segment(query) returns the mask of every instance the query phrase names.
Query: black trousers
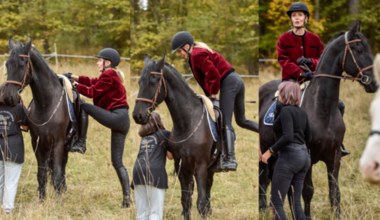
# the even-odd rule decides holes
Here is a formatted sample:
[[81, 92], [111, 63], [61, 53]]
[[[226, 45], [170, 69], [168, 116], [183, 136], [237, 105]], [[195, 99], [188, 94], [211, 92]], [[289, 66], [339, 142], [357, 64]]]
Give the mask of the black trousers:
[[111, 155], [112, 163], [115, 169], [117, 169], [124, 166], [122, 161], [123, 155], [126, 136], [129, 130], [130, 125], [130, 121], [127, 108], [120, 108], [109, 111], [94, 105], [86, 103], [82, 103], [81, 107], [84, 111], [90, 115], [97, 121], [101, 124], [111, 129]]
[[232, 124], [232, 116], [234, 112], [237, 125], [248, 130], [255, 131], [255, 124], [253, 121], [246, 119], [245, 114], [245, 88], [244, 83], [240, 76], [235, 72], [231, 72], [222, 80], [220, 88], [220, 108], [223, 114], [224, 125], [234, 131]]

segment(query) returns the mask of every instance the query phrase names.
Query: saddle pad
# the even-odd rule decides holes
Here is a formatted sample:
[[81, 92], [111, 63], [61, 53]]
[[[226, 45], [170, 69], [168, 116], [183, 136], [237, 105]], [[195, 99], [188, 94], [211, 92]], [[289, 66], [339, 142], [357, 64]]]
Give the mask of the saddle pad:
[[213, 105], [210, 99], [204, 95], [198, 95], [200, 96], [205, 107], [212, 120], [215, 122], [216, 120], [215, 114], [214, 110]]
[[217, 128], [215, 120], [214, 122], [210, 115], [208, 111], [206, 111], [207, 113], [207, 119], [209, 127], [210, 130], [213, 138], [214, 142], [217, 142], [219, 138]]
[[269, 126], [273, 126], [275, 114], [274, 114], [276, 107], [277, 98], [275, 98], [265, 114], [263, 124]]
[[61, 74], [57, 74], [57, 75], [61, 80], [62, 78], [61, 82], [63, 83], [63, 87], [71, 102], [74, 102], [73, 93], [73, 87], [71, 83], [68, 78]]

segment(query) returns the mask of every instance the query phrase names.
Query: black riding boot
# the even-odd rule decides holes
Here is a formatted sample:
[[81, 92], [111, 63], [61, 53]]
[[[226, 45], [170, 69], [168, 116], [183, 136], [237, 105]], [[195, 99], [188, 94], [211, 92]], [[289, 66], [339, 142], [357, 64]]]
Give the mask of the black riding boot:
[[[345, 105], [342, 100], [339, 100], [338, 105], [339, 110], [342, 116], [343, 117], [345, 110]], [[343, 142], [340, 149], [341, 149], [341, 155], [342, 157], [350, 154], [350, 153], [347, 149], [346, 151], [344, 144], [343, 146]]]
[[79, 124], [78, 136], [79, 136], [77, 141], [73, 144], [69, 150], [71, 152], [78, 152], [84, 154], [86, 150], [86, 138], [88, 126], [88, 115], [85, 111], [81, 109], [80, 111]]
[[237, 163], [235, 157], [235, 136], [234, 132], [227, 127], [225, 129], [225, 142], [227, 151], [227, 155], [223, 164], [223, 168], [226, 170], [231, 171], [236, 171], [237, 167]]
[[121, 206], [122, 208], [126, 208], [130, 207], [130, 189], [129, 178], [128, 173], [125, 167], [120, 167], [116, 169], [117, 174], [122, 187], [123, 197], [122, 205]]

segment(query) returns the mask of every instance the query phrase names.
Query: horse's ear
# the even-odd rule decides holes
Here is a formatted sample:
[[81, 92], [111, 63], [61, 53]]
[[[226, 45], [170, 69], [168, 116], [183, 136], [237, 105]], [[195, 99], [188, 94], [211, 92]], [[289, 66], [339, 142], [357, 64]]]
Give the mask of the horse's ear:
[[163, 69], [165, 64], [165, 55], [162, 56], [164, 57], [160, 58], [162, 59], [158, 61], [157, 66], [160, 68], [158, 69]]
[[10, 38], [9, 41], [9, 46], [10, 50], [14, 49], [15, 45], [14, 40], [13, 42], [13, 38]]
[[25, 45], [25, 51], [26, 49], [25, 53], [27, 54], [31, 51], [32, 45], [32, 41], [30, 38], [29, 42]]
[[374, 61], [374, 72], [376, 80], [379, 85], [380, 81], [380, 54], [378, 53], [375, 58]]
[[359, 32], [360, 32], [360, 23], [359, 21], [355, 21], [350, 30], [349, 31], [348, 35], [350, 36], [350, 37]]
[[145, 55], [144, 58], [144, 65], [147, 65], [148, 61], [149, 63], [151, 59], [150, 58], [148, 55]]

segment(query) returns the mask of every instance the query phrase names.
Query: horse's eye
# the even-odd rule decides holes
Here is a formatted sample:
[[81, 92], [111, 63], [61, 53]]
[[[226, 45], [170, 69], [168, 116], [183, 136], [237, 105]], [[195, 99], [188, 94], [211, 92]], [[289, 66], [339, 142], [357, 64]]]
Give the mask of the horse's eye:
[[155, 76], [150, 76], [149, 79], [149, 84], [154, 85], [157, 83], [157, 77]]

